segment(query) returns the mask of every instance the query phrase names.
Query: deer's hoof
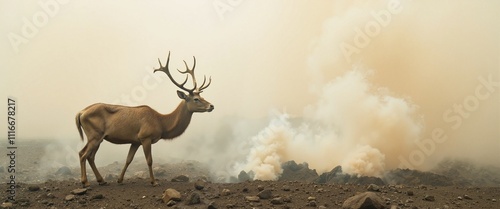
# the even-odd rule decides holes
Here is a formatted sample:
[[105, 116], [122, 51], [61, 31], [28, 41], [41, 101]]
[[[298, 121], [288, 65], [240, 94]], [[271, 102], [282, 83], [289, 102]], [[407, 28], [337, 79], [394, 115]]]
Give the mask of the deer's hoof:
[[102, 186], [108, 185], [109, 184], [105, 181], [101, 181], [103, 182], [99, 182], [99, 185]]
[[155, 187], [161, 185], [159, 183], [155, 181], [155, 182], [152, 183], [152, 186]]
[[90, 183], [88, 182], [82, 182], [82, 187], [85, 188], [89, 187], [90, 185]]

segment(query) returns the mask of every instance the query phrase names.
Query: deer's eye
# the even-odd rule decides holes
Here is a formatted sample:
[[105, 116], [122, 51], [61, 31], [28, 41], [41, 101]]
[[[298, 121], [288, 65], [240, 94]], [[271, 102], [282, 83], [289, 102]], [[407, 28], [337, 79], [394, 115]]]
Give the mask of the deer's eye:
[[196, 102], [200, 102], [200, 99], [198, 98], [194, 98], [195, 103]]

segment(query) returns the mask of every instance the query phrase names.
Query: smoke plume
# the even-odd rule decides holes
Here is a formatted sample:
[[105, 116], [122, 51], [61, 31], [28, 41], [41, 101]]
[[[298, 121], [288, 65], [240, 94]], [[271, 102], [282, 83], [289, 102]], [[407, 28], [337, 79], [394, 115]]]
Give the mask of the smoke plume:
[[277, 179], [281, 171], [281, 163], [291, 160], [302, 162], [308, 162], [311, 168], [317, 169], [320, 173], [330, 170], [336, 165], [342, 165], [346, 172], [363, 175], [374, 176], [381, 176], [386, 169], [396, 168], [399, 164], [396, 157], [409, 151], [411, 142], [418, 139], [422, 129], [422, 125], [416, 114], [417, 107], [410, 102], [393, 96], [386, 89], [375, 89], [369, 82], [367, 78], [369, 73], [360, 69], [355, 69], [337, 78], [323, 87], [316, 103], [306, 107], [297, 125], [292, 125], [290, 116], [286, 114], [279, 114], [272, 117], [268, 126], [258, 134], [252, 138], [251, 150], [244, 168], [255, 172], [255, 179], [271, 180]]

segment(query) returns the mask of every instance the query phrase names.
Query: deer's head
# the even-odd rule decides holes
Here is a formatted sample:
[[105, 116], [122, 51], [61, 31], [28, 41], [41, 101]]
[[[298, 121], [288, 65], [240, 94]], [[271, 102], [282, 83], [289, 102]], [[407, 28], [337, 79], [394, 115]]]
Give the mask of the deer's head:
[[[167, 74], [167, 75], [174, 84], [182, 90], [187, 91], [187, 95], [184, 91], [177, 90], [177, 95], [186, 102], [187, 108], [190, 112], [210, 112], [215, 108], [211, 103], [207, 101], [202, 97], [200, 95], [204, 89], [206, 89], [211, 83], [211, 78], [210, 76], [209, 81], [206, 85], [206, 76], [205, 76], [202, 84], [198, 87], [195, 76], [194, 72], [196, 64], [196, 60], [193, 55], [194, 63], [192, 69], [189, 68], [184, 60], [185, 65], [187, 70], [183, 71], [178, 70], [181, 74], [186, 74], [185, 80], [181, 84], [177, 83], [170, 73], [168, 66], [169, 66], [170, 52], [169, 52], [166, 64], [166, 66], [162, 66], [161, 61], [158, 59], [160, 65], [160, 69], [155, 69], [154, 72], [161, 71]], [[184, 86], [188, 80], [190, 74], [193, 82], [193, 88], [189, 89]]]

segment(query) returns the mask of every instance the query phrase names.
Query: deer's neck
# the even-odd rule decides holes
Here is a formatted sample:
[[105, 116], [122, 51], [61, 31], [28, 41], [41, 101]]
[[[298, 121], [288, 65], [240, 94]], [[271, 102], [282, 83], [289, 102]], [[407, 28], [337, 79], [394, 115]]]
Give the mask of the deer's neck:
[[172, 113], [165, 115], [163, 115], [163, 125], [164, 125], [162, 137], [164, 139], [172, 139], [180, 135], [185, 131], [189, 124], [191, 120], [193, 112], [188, 111], [186, 103], [183, 99], [180, 104], [178, 106]]

